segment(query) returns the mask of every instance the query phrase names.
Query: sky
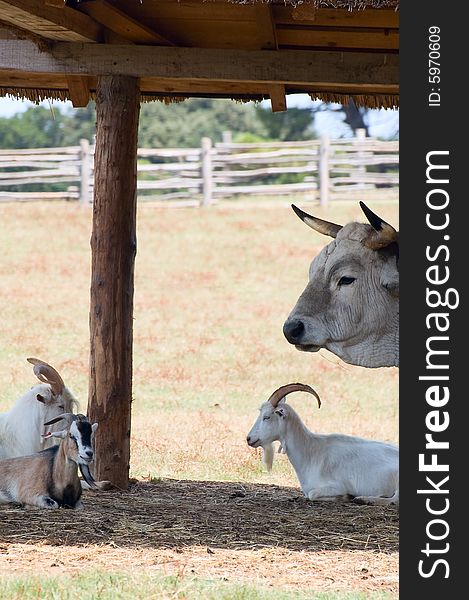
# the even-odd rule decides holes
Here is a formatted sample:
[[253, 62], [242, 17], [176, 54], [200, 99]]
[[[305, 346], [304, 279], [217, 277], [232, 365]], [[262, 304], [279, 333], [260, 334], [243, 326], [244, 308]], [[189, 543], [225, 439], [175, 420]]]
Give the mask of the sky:
[[[370, 135], [378, 137], [390, 137], [398, 128], [399, 112], [395, 110], [373, 110], [370, 114]], [[342, 125], [336, 113], [326, 112], [316, 114], [315, 127], [318, 134], [327, 133], [332, 137], [339, 137], [346, 132], [346, 128]], [[25, 110], [34, 104], [30, 102], [8, 98], [0, 98], [0, 117], [9, 117], [17, 113]], [[304, 108], [313, 104], [308, 94], [293, 94], [287, 96], [287, 107], [297, 107]], [[70, 102], [53, 101], [52, 105], [57, 108], [71, 106]], [[41, 104], [49, 107], [49, 102], [45, 101]], [[270, 106], [270, 101], [264, 101], [265, 106]], [[331, 105], [333, 108], [339, 105]]]

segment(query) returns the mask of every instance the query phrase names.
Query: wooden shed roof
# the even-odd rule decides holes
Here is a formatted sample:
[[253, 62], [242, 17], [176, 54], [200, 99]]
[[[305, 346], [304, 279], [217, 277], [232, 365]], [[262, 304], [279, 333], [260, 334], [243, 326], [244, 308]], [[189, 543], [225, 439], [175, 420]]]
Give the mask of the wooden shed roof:
[[83, 106], [94, 96], [98, 75], [121, 74], [139, 77], [143, 100], [163, 99], [170, 101], [196, 96], [223, 97], [243, 100], [271, 98], [274, 111], [285, 108], [285, 93], [309, 93], [312, 98], [343, 102], [352, 96], [358, 104], [374, 107], [394, 107], [398, 105], [398, 69], [399, 21], [397, 0], [270, 0], [31, 0], [0, 0], [0, 94], [38, 101], [45, 98], [71, 99], [75, 106]]

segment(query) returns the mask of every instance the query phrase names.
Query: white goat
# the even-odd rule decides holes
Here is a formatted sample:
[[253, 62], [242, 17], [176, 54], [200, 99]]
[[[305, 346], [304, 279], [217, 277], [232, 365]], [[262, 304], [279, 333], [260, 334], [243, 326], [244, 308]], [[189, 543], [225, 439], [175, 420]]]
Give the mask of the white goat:
[[33, 358], [27, 358], [29, 362], [34, 365], [33, 370], [38, 379], [43, 383], [36, 385], [23, 395], [8, 412], [0, 414], [0, 459], [32, 454], [51, 446], [51, 441], [41, 436], [45, 431], [44, 422], [66, 412], [72, 412], [78, 404], [72, 393], [65, 385], [60, 375], [53, 367], [41, 360]]
[[91, 424], [84, 415], [65, 413], [45, 424], [53, 424], [63, 419], [67, 422], [68, 426], [65, 430], [46, 433], [47, 437], [61, 439], [60, 444], [29, 456], [0, 460], [0, 503], [20, 503], [28, 507], [51, 508], [82, 508], [81, 498], [82, 490], [76, 466], [88, 466], [93, 459], [92, 436], [98, 427], [97, 423]]
[[280, 441], [282, 448], [295, 470], [303, 492], [311, 500], [347, 500], [352, 498], [354, 502], [365, 504], [377, 504], [381, 505], [398, 504], [399, 498], [399, 448], [392, 444], [339, 434], [319, 435], [308, 430], [292, 407], [286, 404], [286, 395], [295, 391], [303, 391], [313, 394], [317, 399], [320, 408], [320, 399], [315, 390], [306, 384], [294, 383], [280, 387], [272, 394], [268, 401], [261, 405], [259, 415], [247, 437], [248, 446], [264, 448], [263, 460], [269, 471], [273, 465], [273, 441]]

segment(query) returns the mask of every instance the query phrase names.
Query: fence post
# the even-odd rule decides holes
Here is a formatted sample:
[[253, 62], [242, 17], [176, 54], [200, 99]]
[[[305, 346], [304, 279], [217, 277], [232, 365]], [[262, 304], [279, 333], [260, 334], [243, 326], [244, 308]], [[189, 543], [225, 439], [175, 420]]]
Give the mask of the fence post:
[[81, 163], [80, 174], [80, 190], [79, 203], [81, 207], [89, 206], [91, 201], [90, 194], [91, 161], [90, 150], [90, 145], [88, 139], [80, 139], [80, 159]]
[[365, 153], [361, 147], [366, 138], [366, 131], [364, 128], [360, 128], [355, 131], [356, 140], [359, 145], [359, 149], [357, 155], [359, 163], [357, 169], [357, 180], [361, 183], [358, 185], [364, 185], [363, 180], [366, 174], [366, 162]]
[[232, 142], [232, 134], [231, 130], [226, 130], [222, 132], [222, 142], [225, 144], [231, 144]]
[[330, 187], [329, 171], [330, 139], [328, 135], [322, 135], [319, 150], [319, 189], [320, 205], [325, 208], [329, 202], [329, 185]]
[[201, 206], [207, 206], [211, 204], [212, 200], [212, 163], [211, 156], [212, 142], [210, 138], [204, 137], [201, 141], [201, 154], [202, 186], [202, 195]]

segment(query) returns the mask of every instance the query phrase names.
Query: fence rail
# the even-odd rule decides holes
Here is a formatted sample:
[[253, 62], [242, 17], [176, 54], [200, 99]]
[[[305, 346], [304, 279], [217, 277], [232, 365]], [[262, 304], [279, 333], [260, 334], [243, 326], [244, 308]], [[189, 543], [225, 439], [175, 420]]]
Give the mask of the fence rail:
[[[366, 138], [360, 133], [356, 138], [332, 140], [325, 136], [318, 140], [290, 142], [232, 143], [226, 134], [223, 142], [213, 145], [209, 138], [202, 139], [200, 148], [138, 149], [137, 186], [139, 200], [187, 200], [195, 204], [208, 205], [220, 199], [240, 195], [303, 194], [326, 205], [331, 200], [350, 197], [352, 192], [376, 191], [377, 196], [397, 192], [398, 182], [399, 142]], [[81, 145], [71, 147], [10, 150], [0, 150], [0, 201], [71, 200], [87, 205], [92, 202], [94, 147], [83, 139]]]

